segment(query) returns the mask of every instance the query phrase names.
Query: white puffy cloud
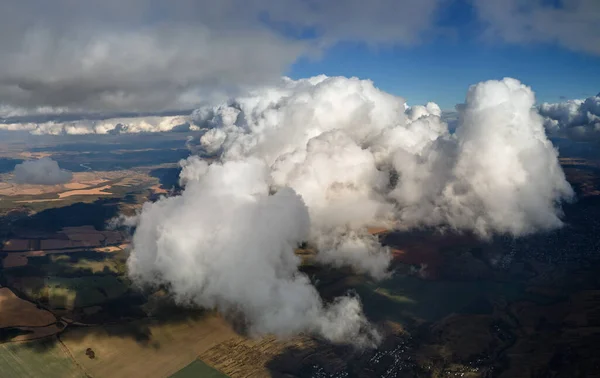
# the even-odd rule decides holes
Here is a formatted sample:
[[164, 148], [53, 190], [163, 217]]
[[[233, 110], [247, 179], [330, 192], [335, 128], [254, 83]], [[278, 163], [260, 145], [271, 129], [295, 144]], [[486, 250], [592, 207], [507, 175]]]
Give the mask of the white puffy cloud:
[[154, 203], [147, 203], [137, 218], [138, 225], [133, 240], [133, 248], [128, 264], [130, 275], [138, 284], [154, 286], [164, 284], [168, 286], [178, 302], [209, 308], [216, 308], [226, 314], [243, 318], [253, 334], [273, 333], [284, 337], [303, 332], [318, 334], [334, 342], [350, 342], [365, 346], [374, 345], [380, 336], [366, 322], [358, 297], [341, 297], [327, 305], [323, 303], [307, 276], [298, 271], [299, 259], [294, 253], [295, 248], [308, 237], [310, 223], [308, 211], [301, 198], [292, 189], [284, 188], [269, 196], [271, 178], [267, 165], [259, 159], [209, 164], [195, 157], [186, 162], [182, 176], [187, 186], [181, 196], [160, 199]]
[[556, 43], [568, 49], [599, 55], [600, 53], [600, 3], [596, 0], [563, 0], [559, 1], [533, 0], [506, 0], [502, 1], [472, 0], [480, 19], [487, 27], [485, 35], [488, 38], [497, 38], [510, 43], [530, 43], [534, 42], [551, 43]]
[[[530, 88], [513, 79], [505, 79], [501, 81], [490, 81], [477, 84], [469, 89], [461, 118], [455, 134], [455, 145], [443, 158], [455, 157], [450, 179], [446, 182], [438, 196], [433, 202], [437, 206], [431, 210], [437, 215], [442, 215], [441, 221], [459, 229], [471, 229], [482, 236], [497, 233], [506, 233], [514, 235], [528, 234], [536, 231], [552, 229], [561, 226], [559, 200], [572, 198], [573, 193], [557, 160], [557, 152], [545, 135], [541, 117], [532, 108], [535, 102], [534, 95]], [[434, 175], [444, 175], [440, 169]]]
[[[221, 151], [222, 160], [239, 160], [250, 156], [262, 158], [271, 168], [274, 182], [279, 187], [292, 186], [304, 199], [311, 213], [314, 240], [323, 240], [317, 234], [322, 233], [332, 237], [344, 227], [356, 230], [368, 225], [388, 224], [393, 219], [401, 219], [404, 226], [445, 225], [487, 236], [495, 232], [518, 235], [560, 225], [554, 200], [569, 197], [571, 192], [556, 159], [557, 153], [545, 136], [541, 118], [531, 109], [535, 101], [534, 92], [514, 79], [481, 83], [470, 88], [456, 133], [450, 134], [437, 105], [405, 107], [404, 99], [379, 91], [369, 80], [320, 77], [296, 81], [284, 80], [279, 87], [259, 90], [213, 109], [201, 109], [195, 112], [196, 120], [216, 126], [202, 137], [201, 141], [208, 151]], [[393, 170], [400, 177], [395, 187], [389, 189], [389, 177]], [[545, 184], [539, 187], [527, 183], [535, 177]]]
[[[383, 130], [406, 118], [404, 100], [376, 89], [369, 80], [318, 77], [296, 81], [284, 79], [279, 87], [258, 89], [245, 97], [236, 99], [231, 106], [222, 105], [209, 110], [201, 109], [195, 112], [196, 122], [217, 125], [202, 137], [201, 144], [209, 151], [222, 150], [221, 158], [226, 161], [244, 159], [250, 156], [259, 157], [271, 167], [274, 184], [279, 187], [290, 186], [303, 197], [311, 215], [311, 239], [320, 251], [321, 260], [343, 264], [349, 264], [376, 277], [384, 277], [390, 253], [362, 229], [367, 223], [374, 226], [390, 224], [392, 207], [381, 198], [388, 179], [387, 173], [378, 170], [376, 156], [363, 148], [379, 137]], [[239, 113], [236, 117], [222, 117], [233, 112]], [[350, 252], [340, 254], [342, 248]], [[217, 124], [225, 118], [228, 122]]]
[[544, 125], [550, 133], [557, 135], [562, 135], [577, 139], [596, 138], [600, 135], [600, 93], [599, 95], [590, 97], [584, 100], [570, 100], [558, 103], [543, 103], [538, 107], [540, 115], [544, 116]]
[[357, 340], [363, 344], [376, 340], [356, 298], [344, 297], [329, 305], [323, 305], [305, 276], [298, 273], [298, 260], [292, 251], [303, 240], [316, 247], [319, 261], [336, 266], [348, 266], [377, 278], [386, 277], [390, 255], [366, 229], [372, 225], [407, 229], [426, 226], [472, 232], [484, 238], [497, 233], [517, 236], [561, 226], [560, 202], [574, 195], [558, 163], [557, 152], [546, 137], [541, 118], [533, 108], [535, 97], [530, 88], [513, 79], [480, 83], [470, 87], [454, 133], [450, 133], [437, 104], [407, 107], [403, 99], [378, 90], [370, 81], [349, 78], [320, 76], [296, 81], [284, 79], [276, 86], [266, 86], [217, 106], [198, 109], [191, 115], [196, 124], [213, 127], [201, 137], [200, 145], [217, 156], [217, 162], [210, 165], [195, 155], [182, 162], [181, 183], [185, 188], [182, 195], [147, 204], [140, 213], [129, 266], [135, 281], [142, 284], [166, 283], [180, 302], [218, 308], [226, 313], [235, 309], [243, 313], [252, 331], [259, 333], [272, 332], [283, 335], [304, 331], [316, 333], [335, 341]]
[[55, 185], [69, 182], [72, 178], [72, 173], [68, 171], [60, 169], [58, 163], [50, 158], [46, 157], [36, 160], [26, 161], [15, 166], [14, 173], [14, 181], [21, 184], [48, 185]]

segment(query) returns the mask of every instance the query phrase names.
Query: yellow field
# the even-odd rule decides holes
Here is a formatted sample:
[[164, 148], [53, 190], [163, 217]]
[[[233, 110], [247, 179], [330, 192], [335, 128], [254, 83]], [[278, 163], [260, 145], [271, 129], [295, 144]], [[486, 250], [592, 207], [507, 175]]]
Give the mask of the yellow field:
[[[89, 375], [96, 377], [167, 377], [175, 373], [195, 360], [197, 356], [214, 346], [227, 340], [238, 336], [222, 318], [214, 315], [208, 315], [202, 319], [194, 320], [189, 319], [176, 323], [160, 324], [138, 323], [142, 325], [148, 324], [150, 340], [146, 341], [138, 341], [130, 335], [119, 334], [119, 329], [112, 326], [72, 329], [62, 334], [61, 338], [76, 360]], [[91, 359], [85, 354], [86, 348], [91, 348], [95, 354], [95, 358]]]
[[73, 190], [84, 189], [89, 187], [89, 185], [81, 183], [76, 182], [72, 182], [70, 183], [64, 184], [64, 188], [66, 189]]
[[161, 187], [160, 185], [155, 185], [149, 188], [154, 192], [152, 193], [159, 194], [166, 194], [169, 192]]
[[51, 157], [52, 155], [51, 153], [47, 152], [38, 152], [24, 151], [20, 151], [16, 154], [18, 158], [25, 159], [25, 160], [38, 159], [45, 157]]
[[[150, 186], [155, 185], [158, 180], [147, 175], [147, 173], [134, 170], [122, 170], [120, 171], [102, 171], [74, 172], [72, 180], [68, 183], [55, 185], [46, 185], [18, 184], [14, 182], [14, 178], [12, 174], [0, 174], [0, 196], [36, 196], [43, 195], [56, 194], [61, 198], [41, 198], [20, 199], [14, 202], [20, 203], [54, 201], [58, 201], [65, 198], [76, 195], [108, 195], [112, 193], [104, 191], [112, 186], [105, 184], [109, 181], [118, 182], [114, 185], [125, 186], [130, 186], [146, 183]], [[104, 184], [105, 186], [98, 188], [97, 186]]]
[[111, 185], [106, 185], [104, 186], [91, 189], [86, 189], [74, 190], [63, 192], [58, 194], [60, 198], [64, 198], [77, 195], [111, 195], [112, 193], [104, 191], [111, 188]]
[[14, 201], [14, 203], [33, 203], [52, 202], [59, 201], [62, 199], [56, 198], [52, 199], [47, 199], [29, 200], [24, 200]]
[[55, 378], [84, 378], [85, 376], [83, 372], [77, 368], [72, 359], [62, 350], [60, 345], [55, 338], [44, 342], [38, 341], [0, 344], [0, 378], [30, 378], [34, 377]]
[[[279, 355], [287, 348], [292, 346], [298, 350], [304, 350], [308, 351], [313, 350], [316, 346], [313, 340], [307, 337], [297, 337], [284, 341], [277, 340], [273, 337], [267, 337], [255, 340], [240, 337], [236, 337], [219, 344], [203, 353], [199, 355], [200, 359], [210, 366], [232, 378], [257, 378], [270, 376], [268, 365], [275, 357]], [[332, 365], [340, 361], [331, 361]]]

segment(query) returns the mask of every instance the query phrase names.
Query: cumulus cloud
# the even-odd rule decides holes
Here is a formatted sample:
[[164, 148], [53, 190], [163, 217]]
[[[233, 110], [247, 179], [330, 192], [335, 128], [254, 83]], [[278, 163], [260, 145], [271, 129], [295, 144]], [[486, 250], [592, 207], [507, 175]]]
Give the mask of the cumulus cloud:
[[[260, 157], [271, 167], [275, 185], [290, 186], [304, 197], [318, 230], [325, 226], [383, 224], [399, 217], [412, 226], [427, 225], [446, 225], [487, 235], [497, 231], [519, 235], [537, 229], [543, 221], [528, 217], [539, 209], [528, 209], [526, 194], [534, 196], [538, 189], [548, 192], [546, 205], [552, 215], [556, 210], [553, 200], [569, 196], [570, 190], [558, 165], [554, 148], [546, 138], [540, 117], [531, 108], [535, 103], [534, 92], [514, 79], [481, 83], [470, 89], [455, 133], [450, 133], [437, 105], [406, 107], [403, 99], [380, 91], [368, 80], [319, 77], [298, 81], [284, 80], [279, 87], [261, 90], [212, 109], [201, 109], [195, 112], [196, 120], [216, 126], [202, 137], [201, 142], [209, 152], [219, 152], [222, 160], [237, 160], [252, 156]], [[547, 189], [530, 187], [521, 179], [539, 176], [548, 179]], [[492, 208], [500, 193], [486, 192], [486, 185], [502, 187], [506, 201], [501, 208]], [[536, 174], [537, 162], [524, 160], [525, 151], [534, 151], [533, 156], [548, 168]], [[400, 175], [395, 187], [389, 188], [389, 177], [392, 173]], [[339, 220], [336, 201], [343, 201], [338, 208], [350, 208]], [[502, 212], [512, 213], [510, 221], [503, 220]], [[493, 160], [504, 154], [503, 165]]]
[[479, 0], [472, 0], [480, 19], [484, 22], [487, 27], [485, 37], [490, 38], [499, 38], [510, 43], [529, 43], [533, 42], [556, 43], [568, 49], [600, 55], [600, 3], [596, 0], [573, 0], [551, 1], [536, 0], [532, 1], [516, 0], [497, 1]]
[[556, 151], [545, 135], [542, 119], [533, 108], [535, 97], [530, 88], [513, 79], [484, 82], [470, 87], [454, 133], [449, 132], [436, 103], [408, 107], [404, 99], [379, 90], [369, 81], [352, 78], [319, 76], [295, 81], [285, 78], [277, 85], [259, 88], [220, 105], [197, 109], [192, 116], [194, 123], [212, 128], [201, 137], [200, 146], [218, 158], [211, 166], [196, 155], [182, 161], [181, 184], [186, 187], [182, 195], [147, 204], [139, 215], [129, 266], [135, 281], [142, 284], [163, 283], [169, 285], [179, 302], [242, 312], [251, 329], [258, 333], [272, 332], [283, 335], [304, 331], [313, 332], [335, 341], [375, 340], [356, 298], [344, 297], [329, 305], [322, 304], [310, 283], [298, 271], [298, 261], [293, 252], [294, 247], [305, 241], [316, 248], [319, 261], [336, 266], [350, 266], [377, 279], [387, 276], [390, 255], [366, 229], [379, 226], [407, 229], [426, 226], [472, 232], [485, 238], [497, 233], [517, 236], [561, 226], [560, 202], [574, 195], [559, 165]]
[[[0, 54], [3, 63], [0, 68], [0, 107], [12, 107], [12, 111], [5, 109], [6, 114], [33, 114], [44, 110], [50, 113], [77, 112], [154, 111], [195, 108], [208, 98], [236, 92], [240, 88], [276, 80], [300, 56], [312, 55], [337, 42], [347, 40], [369, 43], [408, 44], [418, 42], [422, 35], [431, 29], [439, 0], [378, 0], [367, 3], [354, 0], [341, 0], [322, 2], [295, 0], [232, 0], [223, 2], [175, 0], [167, 4], [146, 0], [121, 1], [113, 0], [93, 0], [82, 2], [63, 0], [53, 1], [51, 5], [41, 0], [22, 0], [5, 3], [0, 19]], [[309, 38], [300, 38], [301, 35], [313, 35]]]
[[[559, 201], [573, 197], [573, 192], [557, 160], [557, 152], [545, 135], [541, 117], [532, 108], [535, 102], [534, 95], [530, 88], [513, 79], [505, 79], [501, 81], [489, 81], [470, 87], [455, 136], [455, 144], [446, 157], [455, 157], [450, 179], [443, 186], [435, 203], [433, 222], [445, 222], [458, 229], [471, 229], [481, 235], [500, 233], [519, 235], [555, 228], [561, 226]], [[442, 170], [435, 175], [443, 176]], [[443, 214], [438, 221], [437, 216]]]
[[111, 118], [95, 120], [86, 119], [70, 121], [21, 122], [0, 124], [0, 130], [17, 130], [28, 131], [32, 134], [37, 135], [74, 135], [97, 134], [110, 134], [133, 133], [178, 131], [197, 130], [200, 128], [190, 124], [190, 116], [143, 116], [137, 117]]
[[27, 161], [16, 165], [14, 171], [14, 181], [21, 184], [48, 185], [55, 185], [69, 182], [72, 178], [72, 173], [68, 171], [60, 169], [58, 163], [50, 158], [46, 157], [37, 160]]
[[323, 303], [307, 276], [298, 271], [299, 259], [294, 253], [295, 248], [308, 237], [310, 223], [308, 211], [300, 196], [289, 188], [284, 188], [269, 196], [271, 177], [267, 166], [261, 159], [209, 164], [196, 158], [185, 163], [181, 178], [185, 178], [186, 188], [181, 196], [166, 198], [145, 205], [139, 217], [133, 241], [133, 251], [128, 261], [129, 273], [138, 284], [153, 286], [167, 284], [178, 302], [209, 308], [216, 308], [226, 314], [243, 318], [253, 334], [273, 333], [280, 336], [288, 336], [302, 332], [316, 333], [334, 342], [352, 342], [366, 346], [373, 345], [380, 337], [366, 322], [358, 297], [342, 297], [327, 305]]
[[539, 106], [539, 112], [544, 118], [544, 125], [550, 133], [557, 135], [563, 135], [577, 139], [598, 138], [600, 135], [600, 93], [599, 95], [590, 97], [584, 100], [568, 100], [564, 102], [556, 103], [544, 103]]

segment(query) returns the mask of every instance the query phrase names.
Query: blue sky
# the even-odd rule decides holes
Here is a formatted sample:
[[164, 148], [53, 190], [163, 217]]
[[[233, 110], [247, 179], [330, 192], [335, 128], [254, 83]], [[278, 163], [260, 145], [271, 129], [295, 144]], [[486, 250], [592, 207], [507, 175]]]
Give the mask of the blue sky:
[[[463, 101], [469, 85], [485, 80], [513, 77], [532, 87], [536, 94], [538, 102], [556, 102], [568, 99], [589, 97], [600, 92], [600, 56], [591, 53], [575, 52], [553, 43], [507, 43], [500, 40], [485, 41], [480, 37], [483, 29], [472, 8], [463, 0], [443, 9], [438, 18], [438, 33], [443, 35], [424, 37], [423, 41], [412, 46], [371, 48], [359, 43], [341, 43], [328, 50], [321, 58], [316, 60], [301, 58], [286, 73], [293, 78], [312, 76], [323, 73], [330, 76], [341, 75], [372, 79], [380, 89], [405, 97], [410, 104], [419, 104], [431, 101], [438, 103], [444, 110], [453, 109], [454, 105]], [[447, 27], [451, 32], [442, 29]]]
[[561, 96], [568, 98], [584, 98], [600, 93], [600, 57], [572, 52], [558, 47], [542, 45], [534, 46], [479, 45], [475, 43], [461, 44], [442, 41], [410, 48], [397, 48], [375, 51], [364, 46], [352, 44], [341, 45], [330, 50], [325, 56], [318, 60], [299, 59], [288, 73], [292, 78], [298, 78], [317, 75], [323, 73], [330, 76], [341, 75], [372, 79], [380, 89], [405, 97], [411, 105], [434, 101], [444, 109], [452, 109], [455, 104], [463, 101], [469, 85], [485, 80], [513, 77], [532, 87], [536, 93], [538, 102], [562, 102]]

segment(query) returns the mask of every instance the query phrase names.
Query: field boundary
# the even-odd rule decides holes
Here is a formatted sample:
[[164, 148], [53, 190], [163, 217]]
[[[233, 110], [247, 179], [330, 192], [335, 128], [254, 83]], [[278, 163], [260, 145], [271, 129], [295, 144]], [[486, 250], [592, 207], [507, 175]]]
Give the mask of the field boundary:
[[80, 365], [73, 354], [68, 347], [64, 344], [60, 338], [60, 335], [56, 335], [56, 338], [61, 349], [72, 361], [77, 368], [83, 373], [85, 377], [89, 378], [93, 378], [85, 369], [82, 365]]

